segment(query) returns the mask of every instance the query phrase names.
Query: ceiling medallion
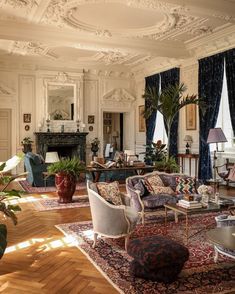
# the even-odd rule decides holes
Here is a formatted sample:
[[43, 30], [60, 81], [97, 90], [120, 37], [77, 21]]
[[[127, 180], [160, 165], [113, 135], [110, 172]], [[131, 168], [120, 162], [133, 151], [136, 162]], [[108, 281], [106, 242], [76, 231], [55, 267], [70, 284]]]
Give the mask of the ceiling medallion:
[[[141, 37], [150, 36], [154, 34], [156, 35], [170, 30], [174, 27], [182, 22], [182, 16], [186, 9], [182, 6], [161, 1], [151, 0], [111, 0], [67, 0], [66, 2], [63, 0], [53, 0], [49, 5], [41, 21], [45, 23], [55, 24], [60, 27], [68, 26], [83, 31], [103, 37], [110, 37], [116, 35], [126, 37]], [[111, 3], [121, 4], [134, 9], [139, 9], [145, 11], [149, 8], [151, 12], [156, 11], [162, 19], [153, 25], [144, 26], [141, 28], [118, 28], [112, 29], [105, 27], [98, 27], [94, 24], [90, 24], [83, 21], [79, 20], [79, 9], [82, 5], [97, 4], [108, 4], [106, 3], [113, 4]]]

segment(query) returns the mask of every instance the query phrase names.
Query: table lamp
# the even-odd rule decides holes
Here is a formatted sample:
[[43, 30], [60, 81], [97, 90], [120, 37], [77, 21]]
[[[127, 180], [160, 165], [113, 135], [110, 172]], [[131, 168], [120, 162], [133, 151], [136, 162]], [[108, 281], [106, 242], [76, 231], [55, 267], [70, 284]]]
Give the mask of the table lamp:
[[193, 141], [191, 136], [189, 135], [185, 135], [184, 141], [188, 143], [186, 143], [186, 148], [185, 152], [186, 154], [190, 154], [191, 152], [190, 153], [191, 144]]
[[214, 182], [216, 179], [216, 161], [217, 159], [216, 152], [219, 152], [218, 147], [218, 143], [225, 142], [227, 142], [227, 140], [221, 128], [213, 128], [209, 130], [208, 138], [207, 139], [207, 144], [216, 143], [216, 150], [214, 150], [213, 163], [213, 170], [214, 174], [213, 176]]
[[57, 152], [46, 152], [45, 163], [52, 163], [59, 162], [60, 160]]

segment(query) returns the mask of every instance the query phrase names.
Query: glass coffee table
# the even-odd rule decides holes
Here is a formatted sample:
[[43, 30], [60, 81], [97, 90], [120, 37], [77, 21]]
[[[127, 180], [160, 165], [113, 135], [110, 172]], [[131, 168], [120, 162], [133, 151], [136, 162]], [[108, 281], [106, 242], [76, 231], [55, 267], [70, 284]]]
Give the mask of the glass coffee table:
[[[178, 214], [182, 214], [185, 215], [185, 228], [186, 242], [188, 245], [189, 233], [189, 217], [192, 215], [205, 213], [214, 212], [218, 212], [223, 210], [227, 207], [223, 206], [221, 206], [217, 204], [213, 203], [208, 203], [208, 206], [206, 207], [191, 209], [187, 209], [182, 207], [177, 204], [166, 204], [164, 205], [165, 209], [165, 227], [167, 231], [167, 226], [168, 212], [169, 210], [174, 212], [175, 216], [175, 221], [177, 224], [178, 220]], [[196, 232], [199, 233], [200, 231]], [[195, 235], [194, 233], [193, 237]]]

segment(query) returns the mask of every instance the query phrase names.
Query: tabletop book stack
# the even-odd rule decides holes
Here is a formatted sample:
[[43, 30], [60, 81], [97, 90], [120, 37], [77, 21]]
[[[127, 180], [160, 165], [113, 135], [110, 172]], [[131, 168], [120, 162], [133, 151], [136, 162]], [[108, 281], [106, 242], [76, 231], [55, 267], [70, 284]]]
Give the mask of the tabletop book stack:
[[186, 198], [179, 200], [178, 205], [184, 208], [189, 209], [195, 209], [202, 208], [202, 204], [199, 202], [195, 200], [193, 200], [190, 198], [185, 197], [187, 198], [185, 199]]

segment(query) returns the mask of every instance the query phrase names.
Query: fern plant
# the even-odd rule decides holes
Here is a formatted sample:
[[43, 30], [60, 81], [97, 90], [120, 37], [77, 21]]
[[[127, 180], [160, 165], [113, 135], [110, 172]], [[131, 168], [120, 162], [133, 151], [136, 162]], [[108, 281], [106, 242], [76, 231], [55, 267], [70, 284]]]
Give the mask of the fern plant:
[[78, 177], [80, 173], [85, 171], [85, 166], [83, 162], [78, 158], [76, 157], [71, 158], [73, 159], [67, 158], [61, 159], [60, 161], [49, 165], [47, 169], [50, 174], [60, 173], [61, 172], [69, 174], [71, 174], [76, 177]]

